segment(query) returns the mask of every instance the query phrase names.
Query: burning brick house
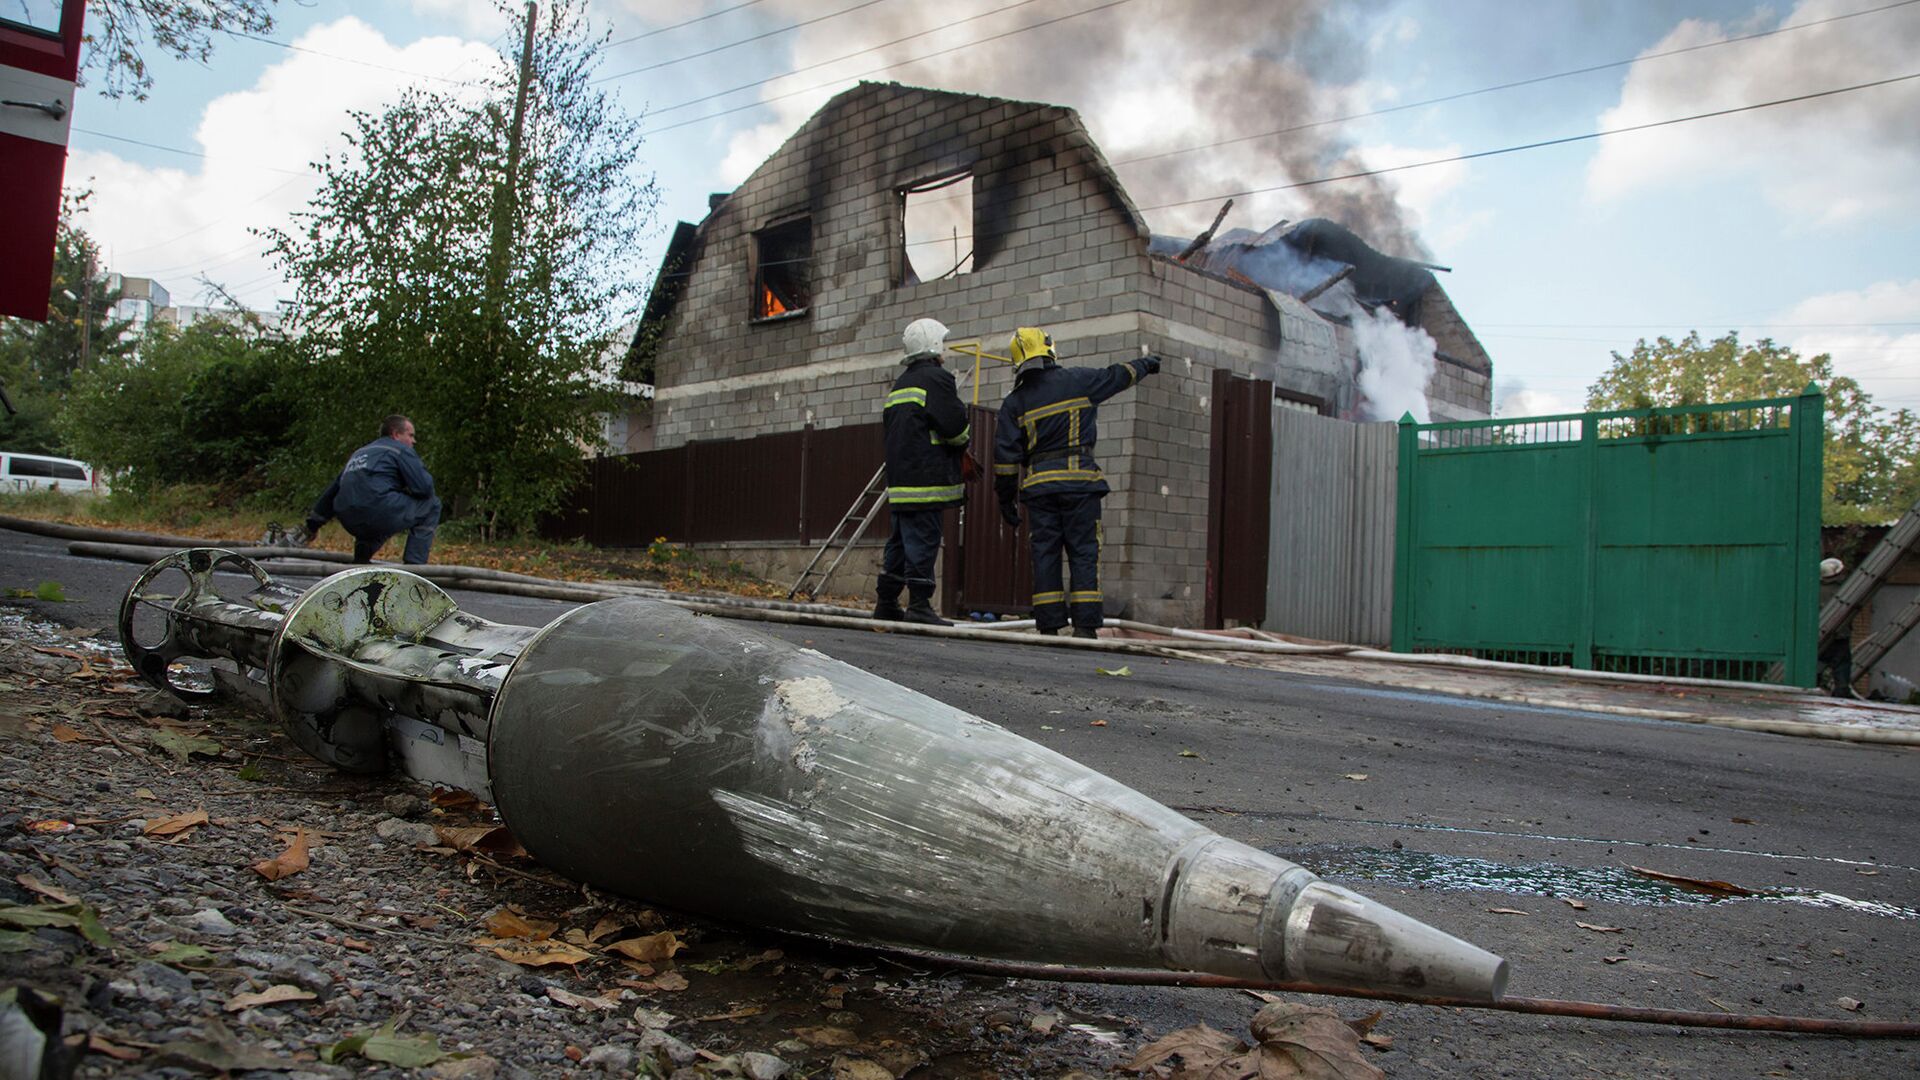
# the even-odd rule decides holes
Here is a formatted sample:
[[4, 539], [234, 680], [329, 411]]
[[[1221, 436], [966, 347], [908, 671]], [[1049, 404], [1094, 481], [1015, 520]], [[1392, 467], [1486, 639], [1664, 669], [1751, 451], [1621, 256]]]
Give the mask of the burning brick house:
[[[1105, 504], [1102, 574], [1110, 612], [1185, 626], [1234, 618], [1232, 597], [1264, 593], [1265, 539], [1235, 539], [1237, 522], [1269, 513], [1260, 426], [1276, 407], [1354, 419], [1375, 418], [1384, 401], [1441, 419], [1487, 416], [1492, 365], [1427, 267], [1382, 255], [1333, 222], [1313, 221], [1197, 242], [1153, 236], [1075, 113], [1067, 108], [883, 83], [864, 83], [833, 98], [731, 194], [716, 196], [704, 221], [677, 228], [628, 360], [628, 376], [656, 386], [651, 410], [631, 417], [629, 448], [704, 454], [711, 463], [641, 501], [738, 501], [797, 516], [798, 528], [688, 525], [676, 536], [671, 508], [628, 531], [753, 546], [763, 573], [791, 573], [821, 541], [883, 456], [878, 430], [882, 399], [898, 370], [901, 328], [916, 317], [935, 317], [951, 327], [950, 344], [974, 340], [998, 354], [1017, 325], [1046, 327], [1066, 364], [1101, 364], [1151, 351], [1167, 359], [1163, 374], [1102, 407], [1100, 458], [1114, 491]], [[971, 514], [945, 559], [948, 611], [1023, 608], [1019, 546], [990, 510]], [[780, 469], [812, 439], [865, 427], [871, 436], [851, 441], [855, 459], [830, 486], [802, 465], [786, 481], [756, 481], [739, 470]], [[961, 389], [980, 404], [975, 443], [1012, 381], [1007, 367], [988, 362]], [[872, 555], [836, 578], [836, 591], [862, 590]]]

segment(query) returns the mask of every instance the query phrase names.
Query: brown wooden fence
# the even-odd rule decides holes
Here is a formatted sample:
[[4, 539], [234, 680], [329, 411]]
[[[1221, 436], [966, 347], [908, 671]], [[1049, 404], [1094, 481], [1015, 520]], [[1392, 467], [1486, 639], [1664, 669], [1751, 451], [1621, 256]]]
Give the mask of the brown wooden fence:
[[[591, 459], [585, 476], [560, 510], [543, 522], [542, 533], [552, 539], [582, 539], [601, 547], [642, 547], [661, 537], [674, 542], [766, 541], [809, 544], [824, 540], [880, 465], [884, 454], [882, 426], [876, 423], [819, 430], [811, 429], [747, 439], [692, 443], [676, 448]], [[867, 537], [884, 539], [890, 524], [883, 509]]]

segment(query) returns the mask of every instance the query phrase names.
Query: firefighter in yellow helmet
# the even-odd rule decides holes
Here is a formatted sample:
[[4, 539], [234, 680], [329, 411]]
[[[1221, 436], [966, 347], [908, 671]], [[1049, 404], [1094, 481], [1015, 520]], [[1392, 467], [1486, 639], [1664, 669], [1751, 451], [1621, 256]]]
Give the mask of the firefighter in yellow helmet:
[[[903, 334], [903, 369], [886, 397], [883, 413], [891, 533], [885, 547], [877, 586], [874, 619], [948, 625], [930, 606], [936, 583], [934, 571], [941, 541], [943, 510], [964, 502], [963, 457], [971, 435], [968, 414], [957, 393], [955, 377], [941, 365], [947, 326], [925, 317], [908, 324]], [[910, 601], [903, 610], [898, 601], [904, 585]]]
[[[1101, 368], [1060, 367], [1050, 336], [1038, 328], [1019, 328], [1012, 336], [1009, 355], [1015, 364], [1015, 386], [1000, 407], [995, 442], [995, 487], [1005, 521], [1014, 528], [1020, 525], [1018, 504], [1025, 503], [1033, 558], [1033, 616], [1041, 633], [1054, 634], [1071, 620], [1076, 637], [1094, 638], [1103, 622], [1103, 597], [1098, 582], [1100, 501], [1110, 489], [1093, 456], [1098, 404], [1160, 370], [1160, 358], [1150, 356]], [[1071, 573], [1072, 591], [1063, 582], [1063, 557]]]

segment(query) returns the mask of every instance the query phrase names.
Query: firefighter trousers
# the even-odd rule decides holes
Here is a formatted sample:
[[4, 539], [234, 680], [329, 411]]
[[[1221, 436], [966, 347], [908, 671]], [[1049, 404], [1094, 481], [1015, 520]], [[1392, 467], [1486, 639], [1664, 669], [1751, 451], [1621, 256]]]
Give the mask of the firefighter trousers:
[[943, 513], [941, 509], [913, 509], [890, 506], [891, 532], [884, 548], [881, 573], [878, 580], [878, 594], [883, 601], [896, 602], [904, 585], [913, 599], [931, 596], [936, 584], [934, 573], [942, 537]]
[[[1098, 580], [1102, 494], [1096, 493], [1036, 494], [1025, 501], [1033, 558], [1033, 611], [1038, 631], [1051, 634], [1071, 622], [1077, 629], [1096, 630], [1103, 625], [1103, 599]], [[1071, 576], [1072, 591], [1067, 591], [1063, 576], [1063, 561]]]

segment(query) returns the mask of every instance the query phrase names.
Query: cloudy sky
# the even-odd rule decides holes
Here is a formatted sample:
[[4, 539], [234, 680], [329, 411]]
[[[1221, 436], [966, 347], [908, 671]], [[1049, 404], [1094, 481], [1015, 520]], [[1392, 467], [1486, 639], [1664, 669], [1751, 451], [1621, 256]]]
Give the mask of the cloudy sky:
[[[703, 216], [709, 193], [730, 190], [830, 95], [867, 77], [1076, 107], [1156, 231], [1193, 233], [1236, 193], [1229, 228], [1320, 215], [1344, 219], [1377, 242], [1453, 268], [1442, 280], [1495, 359], [1497, 411], [1522, 416], [1577, 408], [1610, 355], [1643, 337], [1734, 331], [1832, 355], [1884, 405], [1920, 406], [1920, 79], [1825, 93], [1920, 73], [1920, 3], [1915, 0], [1672, 0], [1379, 0], [593, 0], [592, 12], [613, 34], [599, 77], [649, 135], [636, 170], [658, 176], [665, 201], [635, 266], [649, 277], [673, 221]], [[350, 110], [376, 110], [410, 84], [449, 90], [503, 62], [506, 25], [488, 0], [281, 3], [272, 42], [222, 37], [210, 66], [158, 60], [148, 101], [83, 96], [76, 110], [68, 183], [94, 189], [89, 228], [105, 245], [113, 270], [158, 278], [182, 302], [202, 300], [205, 275], [259, 308], [290, 296], [248, 229], [282, 224], [314, 191], [310, 162], [340, 149]], [[1298, 186], [1371, 169], [1372, 177]]]

